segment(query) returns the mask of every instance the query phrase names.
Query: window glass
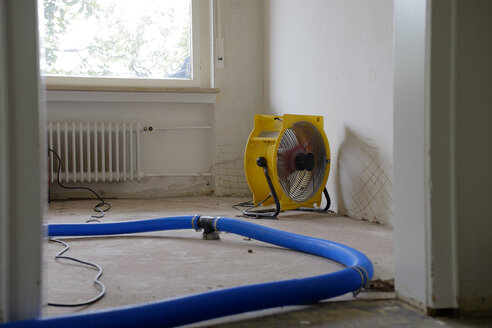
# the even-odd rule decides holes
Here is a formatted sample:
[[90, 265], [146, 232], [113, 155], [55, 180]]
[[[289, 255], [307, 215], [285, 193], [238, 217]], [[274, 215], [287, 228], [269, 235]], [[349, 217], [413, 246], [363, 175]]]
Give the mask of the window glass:
[[177, 0], [38, 0], [40, 9], [40, 40], [41, 74], [51, 76], [100, 77], [142, 79], [193, 79], [192, 64], [191, 1]]

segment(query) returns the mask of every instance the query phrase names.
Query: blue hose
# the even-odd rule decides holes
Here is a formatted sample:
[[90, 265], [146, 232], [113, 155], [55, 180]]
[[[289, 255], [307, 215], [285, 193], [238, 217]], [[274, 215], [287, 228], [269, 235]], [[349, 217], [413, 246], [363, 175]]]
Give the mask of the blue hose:
[[[0, 328], [15, 327], [138, 327], [171, 327], [239, 313], [281, 306], [310, 304], [325, 299], [358, 290], [369, 282], [373, 274], [373, 264], [363, 253], [344, 245], [325, 240], [282, 231], [231, 218], [214, 218], [207, 221], [210, 225], [206, 228], [233, 233], [276, 245], [334, 260], [348, 267], [336, 272], [311, 277], [256, 284], [212, 291], [174, 299], [86, 313], [79, 313], [63, 316], [5, 323]], [[50, 224], [45, 226], [46, 234], [51, 237], [60, 236], [82, 236], [105, 235], [179, 229], [200, 228], [202, 223], [199, 216], [174, 217], [110, 223], [88, 224]]]

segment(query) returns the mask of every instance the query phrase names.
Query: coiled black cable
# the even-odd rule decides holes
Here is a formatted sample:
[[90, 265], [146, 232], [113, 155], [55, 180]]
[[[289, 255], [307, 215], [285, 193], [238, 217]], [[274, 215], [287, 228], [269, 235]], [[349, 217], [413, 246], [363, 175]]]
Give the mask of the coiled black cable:
[[92, 189], [88, 187], [80, 186], [67, 186], [61, 183], [60, 177], [61, 165], [61, 157], [52, 149], [48, 147], [48, 151], [52, 153], [56, 156], [58, 161], [57, 172], [57, 182], [60, 187], [67, 189], [77, 189], [86, 190], [90, 192], [97, 197], [100, 202], [95, 205], [93, 209], [95, 213], [96, 212], [100, 214], [96, 215], [92, 215], [86, 222], [100, 222], [100, 218], [104, 217], [105, 213], [110, 210], [111, 206], [108, 202], [104, 201], [102, 197]]
[[95, 285], [99, 287], [100, 293], [95, 297], [86, 301], [77, 303], [60, 303], [48, 302], [48, 305], [52, 306], [65, 307], [75, 307], [89, 305], [94, 303], [101, 299], [105, 295], [106, 291], [106, 286], [98, 279], [103, 275], [103, 270], [101, 266], [95, 263], [90, 262], [81, 260], [73, 257], [66, 256], [62, 255], [69, 250], [70, 246], [65, 242], [61, 240], [53, 238], [50, 238], [49, 241], [55, 242], [60, 244], [65, 247], [62, 251], [58, 252], [55, 256], [56, 259], [63, 259], [72, 261], [87, 265], [95, 268], [98, 272], [93, 281]]

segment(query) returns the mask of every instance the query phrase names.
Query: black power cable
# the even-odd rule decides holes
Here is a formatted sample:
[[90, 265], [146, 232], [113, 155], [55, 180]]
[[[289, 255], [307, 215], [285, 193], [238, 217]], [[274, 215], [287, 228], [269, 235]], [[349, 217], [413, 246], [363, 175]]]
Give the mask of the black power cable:
[[331, 204], [331, 200], [327, 190], [326, 187], [325, 187], [323, 191], [326, 201], [325, 207], [324, 208], [318, 207], [320, 208], [312, 208], [302, 207], [295, 210], [302, 211], [314, 212], [323, 213], [334, 213], [334, 212], [329, 210]]
[[[232, 207], [237, 210], [241, 212], [244, 216], [248, 217], [263, 218], [273, 218], [275, 219], [280, 212], [280, 203], [274, 187], [270, 177], [268, 173], [267, 162], [264, 157], [259, 157], [256, 162], [258, 166], [263, 168], [264, 174], [267, 182], [270, 189], [270, 194], [263, 200], [257, 204], [255, 204], [251, 201], [238, 203], [233, 205]], [[296, 209], [302, 211], [307, 211], [324, 213], [328, 213], [331, 201], [327, 190], [325, 186], [323, 193], [326, 199], [326, 204], [324, 208], [307, 208], [303, 207]], [[275, 208], [260, 210], [250, 211], [256, 208], [263, 204], [267, 200], [273, 196], [275, 204]], [[247, 207], [244, 211], [237, 207]]]
[[92, 189], [88, 187], [80, 186], [67, 186], [61, 183], [60, 179], [61, 163], [61, 157], [52, 149], [48, 147], [48, 151], [52, 153], [56, 156], [58, 161], [57, 174], [57, 182], [60, 187], [67, 189], [77, 189], [86, 190], [90, 192], [97, 197], [100, 202], [94, 206], [93, 211], [99, 213], [99, 215], [91, 215], [90, 219], [85, 222], [100, 222], [99, 219], [104, 217], [105, 213], [110, 210], [111, 206], [108, 202], [104, 201], [102, 197]]
[[[258, 157], [256, 162], [258, 166], [262, 168], [264, 172], [265, 177], [270, 189], [270, 194], [262, 201], [250, 207], [245, 210], [241, 210], [236, 207], [239, 206], [244, 206], [245, 203], [240, 203], [233, 206], [236, 210], [238, 210], [244, 215], [248, 217], [276, 219], [278, 214], [280, 213], [280, 205], [278, 197], [273, 185], [273, 183], [268, 173], [267, 160], [263, 157]], [[261, 205], [271, 197], [274, 199], [275, 204], [275, 208], [262, 210], [250, 211], [255, 208]]]
[[100, 293], [95, 297], [86, 301], [81, 302], [77, 303], [60, 303], [48, 302], [48, 306], [69, 307], [75, 307], [89, 305], [94, 303], [101, 299], [105, 295], [106, 291], [106, 286], [98, 279], [103, 275], [103, 270], [101, 266], [95, 263], [90, 262], [81, 260], [73, 257], [65, 256], [63, 254], [68, 251], [70, 247], [67, 243], [63, 241], [58, 239], [50, 238], [49, 241], [55, 242], [60, 244], [65, 247], [62, 251], [58, 252], [55, 256], [56, 260], [63, 259], [72, 261], [90, 266], [98, 270], [98, 272], [93, 281], [96, 286], [100, 289]]
[[[265, 199], [256, 204], [255, 204], [251, 201], [242, 202], [232, 205], [232, 207], [243, 214], [244, 216], [248, 217], [250, 217], [244, 213], [247, 212], [258, 207], [271, 197], [271, 195], [268, 195]], [[269, 212], [273, 210], [274, 209], [266, 209], [265, 211]], [[244, 207], [247, 208], [243, 210], [238, 207]], [[260, 212], [264, 210], [258, 210], [257, 213], [262, 213]]]
[[[106, 286], [98, 279], [103, 275], [103, 270], [101, 266], [95, 263], [82, 260], [72, 257], [62, 255], [69, 250], [70, 246], [62, 240], [51, 238], [48, 240], [50, 241], [58, 243], [66, 247], [55, 255], [55, 260], [63, 259], [72, 261], [90, 266], [98, 270], [98, 272], [94, 280], [94, 284], [100, 289], [100, 293], [95, 297], [86, 301], [75, 303], [59, 303], [49, 302], [48, 306], [69, 307], [75, 307], [89, 305], [98, 301], [106, 294]], [[85, 222], [100, 222], [100, 218], [104, 217], [105, 213], [110, 210], [111, 206], [110, 203], [106, 202], [102, 197], [91, 188], [82, 186], [67, 186], [61, 183], [60, 179], [61, 163], [61, 157], [52, 149], [48, 147], [49, 153], [53, 153], [56, 157], [58, 161], [57, 172], [57, 182], [60, 187], [67, 189], [77, 189], [86, 190], [92, 193], [100, 202], [95, 205], [93, 209], [96, 212], [100, 215], [93, 215]]]

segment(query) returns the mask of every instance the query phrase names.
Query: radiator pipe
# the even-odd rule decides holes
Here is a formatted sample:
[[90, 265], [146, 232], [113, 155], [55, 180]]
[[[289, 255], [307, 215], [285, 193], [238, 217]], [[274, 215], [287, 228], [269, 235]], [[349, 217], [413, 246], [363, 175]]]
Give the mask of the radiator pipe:
[[142, 130], [146, 132], [159, 131], [183, 130], [203, 130], [212, 129], [212, 127], [210, 126], [146, 126], [142, 127]]
[[210, 229], [229, 232], [276, 245], [319, 256], [339, 262], [348, 267], [336, 272], [299, 279], [293, 279], [249, 285], [212, 291], [179, 298], [92, 312], [78, 313], [62, 316], [7, 323], [0, 326], [4, 328], [17, 327], [132, 327], [140, 326], [147, 327], [170, 327], [187, 324], [224, 316], [263, 309], [282, 306], [311, 304], [321, 300], [351, 292], [356, 292], [367, 285], [373, 274], [373, 266], [370, 260], [362, 253], [350, 247], [330, 241], [278, 230], [235, 219], [202, 217], [195, 215], [122, 222], [91, 224], [49, 224], [44, 226], [46, 235], [51, 237], [62, 236], [88, 236], [121, 234], [178, 229]]

